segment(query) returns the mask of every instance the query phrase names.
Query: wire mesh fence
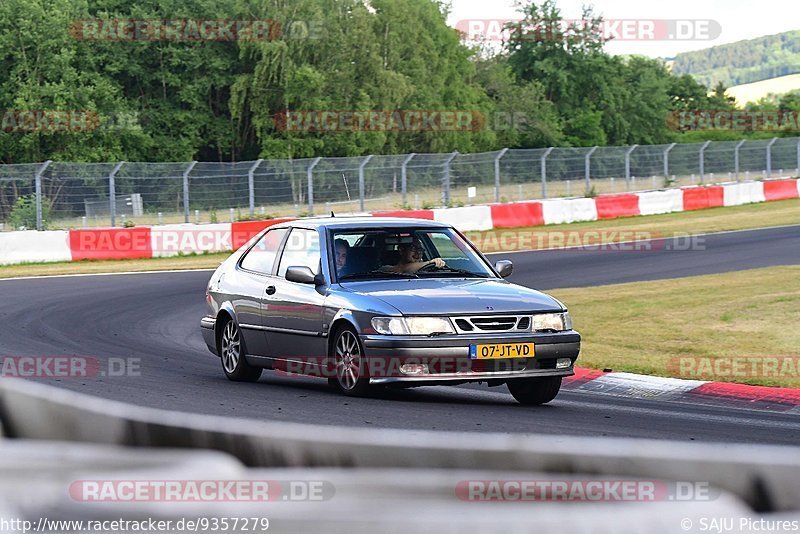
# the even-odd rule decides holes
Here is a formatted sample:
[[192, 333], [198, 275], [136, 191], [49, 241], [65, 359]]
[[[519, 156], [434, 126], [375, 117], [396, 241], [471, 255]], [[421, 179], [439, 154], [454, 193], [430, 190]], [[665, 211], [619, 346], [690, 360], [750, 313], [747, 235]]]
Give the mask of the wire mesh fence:
[[420, 209], [559, 197], [587, 196], [688, 185], [771, 178], [800, 174], [800, 138], [772, 139], [641, 146], [517, 149], [471, 154], [447, 153], [386, 155], [235, 162], [187, 162], [165, 163], [131, 162], [86, 163], [54, 162], [0, 165], [0, 222], [3, 230], [145, 225], [193, 222], [220, 222], [273, 217], [402, 209]]

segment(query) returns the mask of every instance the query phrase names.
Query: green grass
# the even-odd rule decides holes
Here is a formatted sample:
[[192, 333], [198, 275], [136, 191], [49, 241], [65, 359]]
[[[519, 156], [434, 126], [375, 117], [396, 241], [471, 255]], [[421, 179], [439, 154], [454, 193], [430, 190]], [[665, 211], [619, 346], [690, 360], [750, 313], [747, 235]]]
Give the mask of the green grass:
[[[800, 387], [800, 327], [800, 266], [788, 266], [650, 282], [641, 282], [599, 287], [563, 289], [548, 291], [567, 304], [574, 319], [575, 327], [584, 336], [579, 366], [652, 375], [739, 382], [758, 385]], [[780, 376], [753, 376], [749, 370], [734, 377], [699, 375], [676, 372], [680, 368], [681, 358], [697, 358], [698, 369], [718, 358], [749, 358], [747, 366], [758, 357], [794, 357], [795, 373], [785, 373]]]

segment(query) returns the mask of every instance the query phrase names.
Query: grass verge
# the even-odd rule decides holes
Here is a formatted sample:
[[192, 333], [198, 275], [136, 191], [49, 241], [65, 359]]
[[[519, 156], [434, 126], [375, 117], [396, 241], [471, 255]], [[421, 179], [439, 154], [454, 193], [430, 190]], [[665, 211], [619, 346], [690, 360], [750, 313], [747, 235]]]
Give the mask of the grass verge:
[[651, 239], [757, 228], [800, 224], [800, 198], [765, 203], [647, 216], [630, 217], [597, 221], [478, 232], [466, 232], [467, 236], [485, 253], [581, 245], [594, 245], [639, 239]]
[[[554, 246], [587, 244], [591, 245], [630, 240], [634, 238], [654, 238], [776, 226], [800, 224], [800, 199], [787, 200], [733, 207], [599, 221], [480, 232], [467, 232], [468, 237], [485, 253], [546, 248]], [[91, 261], [0, 266], [0, 278], [138, 271], [198, 269], [214, 268], [227, 257], [227, 253], [135, 260]]]
[[[728, 381], [757, 385], [800, 387], [800, 283], [800, 266], [788, 266], [650, 282], [641, 282], [599, 287], [562, 289], [547, 291], [567, 304], [573, 316], [576, 328], [584, 337], [579, 365], [588, 367], [653, 375], [705, 380]], [[737, 358], [733, 366], [726, 358]]]

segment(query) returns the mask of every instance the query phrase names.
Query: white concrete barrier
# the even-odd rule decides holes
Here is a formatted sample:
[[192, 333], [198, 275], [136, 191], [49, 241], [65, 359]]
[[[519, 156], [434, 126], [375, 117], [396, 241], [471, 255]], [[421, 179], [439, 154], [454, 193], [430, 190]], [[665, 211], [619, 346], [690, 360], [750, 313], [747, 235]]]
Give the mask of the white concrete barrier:
[[598, 219], [598, 215], [596, 203], [593, 198], [577, 198], [573, 199], [566, 199], [562, 201], [566, 204], [567, 211], [572, 222], [577, 222], [594, 221]]
[[543, 218], [545, 225], [558, 224], [563, 224], [571, 221], [572, 216], [565, 202], [561, 199], [554, 199], [552, 200], [545, 200], [541, 201]]
[[465, 207], [434, 209], [434, 221], [453, 225], [458, 229], [462, 231], [482, 231], [491, 230], [493, 226], [491, 214], [491, 210], [489, 206], [471, 206]]
[[763, 183], [759, 181], [752, 181], [748, 182], [723, 184], [724, 196], [724, 206], [734, 206], [754, 203], [765, 202]]
[[72, 257], [70, 248], [68, 231], [17, 231], [13, 232], [0, 232], [0, 264], [13, 264], [35, 262], [48, 262], [71, 261]]
[[683, 211], [683, 192], [679, 189], [669, 189], [671, 190], [653, 191], [638, 193], [639, 201], [639, 209], [641, 215], [650, 215], [670, 213]]
[[559, 224], [597, 220], [598, 217], [596, 204], [594, 198], [575, 198], [573, 199], [559, 199], [545, 200], [541, 202], [543, 207], [543, 217], [546, 225], [553, 224]]

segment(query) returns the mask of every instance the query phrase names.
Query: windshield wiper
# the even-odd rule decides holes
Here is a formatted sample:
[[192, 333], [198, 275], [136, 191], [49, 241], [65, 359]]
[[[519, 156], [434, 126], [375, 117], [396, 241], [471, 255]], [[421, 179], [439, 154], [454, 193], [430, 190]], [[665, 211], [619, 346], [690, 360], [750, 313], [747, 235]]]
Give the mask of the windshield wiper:
[[408, 273], [388, 271], [374, 270], [375, 271], [341, 275], [338, 277], [339, 281], [360, 278], [370, 279], [398, 277], [403, 278], [419, 278], [419, 276], [413, 273]]
[[423, 274], [456, 274], [475, 277], [482, 278], [489, 278], [489, 275], [484, 273], [478, 273], [467, 270], [466, 269], [454, 268], [447, 266], [442, 268], [435, 271], [429, 272]]

